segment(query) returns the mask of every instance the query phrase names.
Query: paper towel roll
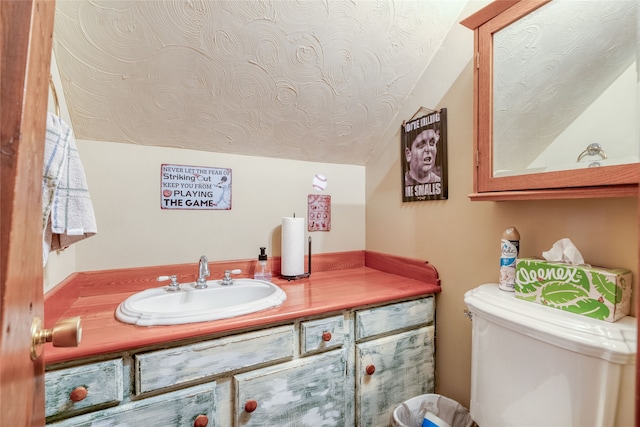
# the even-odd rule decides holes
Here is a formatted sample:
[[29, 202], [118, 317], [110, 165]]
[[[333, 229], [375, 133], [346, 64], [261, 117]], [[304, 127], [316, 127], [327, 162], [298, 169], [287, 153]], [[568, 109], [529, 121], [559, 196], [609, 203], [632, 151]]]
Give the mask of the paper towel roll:
[[282, 244], [281, 267], [281, 274], [284, 276], [295, 276], [304, 274], [304, 259], [305, 251], [304, 246], [305, 222], [304, 218], [284, 217], [282, 220]]

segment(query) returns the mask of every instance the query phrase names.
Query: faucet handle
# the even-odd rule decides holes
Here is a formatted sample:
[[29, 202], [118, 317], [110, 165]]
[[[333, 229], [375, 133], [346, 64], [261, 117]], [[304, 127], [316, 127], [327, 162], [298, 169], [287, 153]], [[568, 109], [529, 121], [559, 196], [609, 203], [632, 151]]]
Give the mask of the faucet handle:
[[242, 270], [240, 269], [234, 269], [232, 270], [225, 270], [224, 273], [224, 280], [231, 280], [231, 274], [237, 275], [238, 274], [242, 273]]
[[231, 270], [225, 270], [223, 279], [221, 280], [221, 284], [224, 285], [232, 285], [233, 283], [233, 279], [231, 278], [231, 274], [239, 274], [243, 271], [239, 269], [235, 269]]
[[167, 288], [167, 291], [170, 292], [180, 291], [180, 287], [176, 275], [173, 275], [169, 276], [160, 276], [155, 280], [160, 281], [164, 281], [171, 280]]

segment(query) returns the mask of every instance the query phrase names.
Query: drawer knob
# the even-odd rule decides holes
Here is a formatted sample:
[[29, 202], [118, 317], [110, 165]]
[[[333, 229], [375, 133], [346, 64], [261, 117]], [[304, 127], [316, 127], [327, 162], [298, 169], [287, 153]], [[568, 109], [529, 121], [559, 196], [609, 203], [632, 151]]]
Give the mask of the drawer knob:
[[374, 365], [367, 365], [365, 370], [366, 370], [367, 375], [373, 375], [376, 369]]
[[75, 402], [79, 402], [83, 400], [87, 397], [88, 393], [88, 392], [87, 388], [83, 386], [79, 386], [72, 390], [69, 396], [71, 401]]
[[256, 400], [250, 399], [252, 400], [247, 400], [247, 402], [245, 404], [245, 411], [248, 413], [254, 412], [257, 408], [258, 405]]
[[322, 340], [326, 342], [330, 341], [332, 338], [332, 336], [331, 332], [327, 331], [324, 331], [322, 334]]
[[194, 427], [206, 427], [208, 424], [208, 418], [206, 415], [202, 415], [202, 414], [197, 416], [194, 422]]

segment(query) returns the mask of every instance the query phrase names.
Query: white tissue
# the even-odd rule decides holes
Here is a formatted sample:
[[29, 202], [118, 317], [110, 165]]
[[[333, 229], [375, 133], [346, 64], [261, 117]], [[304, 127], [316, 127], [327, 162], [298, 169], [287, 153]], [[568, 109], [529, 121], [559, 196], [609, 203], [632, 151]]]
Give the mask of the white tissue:
[[542, 253], [543, 258], [548, 261], [558, 261], [574, 265], [579, 265], [584, 264], [584, 260], [580, 252], [569, 238], [563, 238], [554, 243], [551, 249]]

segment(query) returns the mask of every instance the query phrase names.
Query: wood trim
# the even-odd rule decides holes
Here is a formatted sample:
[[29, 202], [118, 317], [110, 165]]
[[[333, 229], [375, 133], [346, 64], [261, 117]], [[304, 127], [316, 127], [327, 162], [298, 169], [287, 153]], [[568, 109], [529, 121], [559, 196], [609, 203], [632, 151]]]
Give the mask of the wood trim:
[[[478, 132], [473, 131], [473, 138], [472, 167], [473, 175], [473, 191], [478, 192], [477, 185], [478, 181], [477, 178], [479, 162], [479, 144], [478, 146], [479, 137]], [[480, 53], [479, 49], [480, 47], [478, 30], [474, 30], [474, 48], [473, 52], [474, 56], [474, 88], [479, 88], [480, 72], [481, 68], [480, 63]], [[473, 90], [473, 129], [479, 129], [479, 105], [480, 98], [478, 90]]]
[[412, 279], [436, 284], [440, 287], [440, 281], [438, 273], [435, 267], [431, 265], [428, 261], [423, 261], [415, 259], [369, 251], [365, 251], [365, 266], [377, 270], [406, 277]]
[[478, 193], [478, 192], [467, 195], [473, 201], [504, 201], [527, 200], [575, 199], [586, 198], [605, 198], [628, 197], [638, 197], [638, 185], [621, 185], [619, 186], [586, 187], [533, 190], [501, 191]]
[[494, 32], [515, 21], [518, 16], [524, 13], [529, 13], [533, 10], [552, 0], [496, 0], [475, 13], [459, 22], [460, 24], [470, 29], [474, 30], [494, 19], [504, 12], [510, 10], [509, 14], [502, 18], [494, 21], [497, 25], [493, 25]]
[[474, 30], [488, 21], [511, 7], [521, 0], [496, 0], [460, 22], [462, 25], [470, 29]]
[[613, 166], [606, 166], [590, 168], [550, 172], [500, 177], [490, 177], [492, 166], [485, 160], [486, 169], [482, 172], [487, 178], [478, 183], [480, 192], [490, 191], [533, 190], [551, 189], [560, 187], [593, 188], [605, 185], [609, 187], [624, 186], [637, 186], [640, 173], [640, 164], [636, 163]]
[[518, 20], [525, 15], [529, 14], [552, 0], [521, 0], [516, 2], [510, 7], [503, 12], [507, 13], [498, 14], [493, 18], [487, 21], [489, 29], [492, 34], [502, 29]]

